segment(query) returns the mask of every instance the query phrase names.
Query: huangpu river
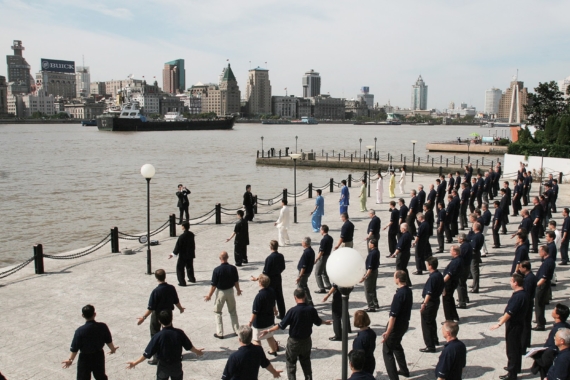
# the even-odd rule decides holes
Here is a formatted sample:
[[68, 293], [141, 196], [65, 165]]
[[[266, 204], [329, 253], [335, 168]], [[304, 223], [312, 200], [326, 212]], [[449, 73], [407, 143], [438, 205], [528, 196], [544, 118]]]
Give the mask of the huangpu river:
[[[377, 148], [381, 154], [412, 156], [412, 139], [417, 140], [416, 155], [426, 156], [425, 146], [427, 142], [464, 138], [475, 132], [485, 136], [500, 132], [474, 126], [446, 126], [402, 125], [398, 126], [326, 124], [314, 125], [282, 125], [236, 124], [232, 131], [102, 132], [95, 127], [83, 127], [79, 125], [16, 125], [0, 124], [0, 200], [0, 266], [18, 263], [33, 256], [33, 244], [41, 243], [47, 255], [93, 245], [109, 233], [110, 228], [117, 226], [121, 232], [138, 233], [146, 230], [146, 182], [140, 173], [141, 165], [151, 162], [157, 170], [150, 184], [151, 230], [163, 224], [171, 213], [178, 215], [176, 192], [180, 182], [190, 189], [190, 218], [202, 215], [219, 203], [226, 208], [240, 208], [246, 184], [251, 184], [255, 195], [261, 198], [273, 198], [285, 188], [293, 190], [293, 168], [259, 166], [255, 164], [256, 151], [262, 148], [289, 149], [301, 151], [359, 151], [362, 138], [362, 152], [377, 139]], [[324, 185], [331, 177], [337, 180], [347, 177], [348, 171], [335, 169], [303, 169], [297, 170], [297, 190], [303, 190], [310, 181], [316, 186]]]

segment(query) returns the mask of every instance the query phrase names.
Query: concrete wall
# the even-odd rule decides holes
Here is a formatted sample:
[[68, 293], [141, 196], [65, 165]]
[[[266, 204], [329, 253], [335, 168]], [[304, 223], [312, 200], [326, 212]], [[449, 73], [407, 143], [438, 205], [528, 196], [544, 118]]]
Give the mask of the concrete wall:
[[[521, 162], [528, 164], [527, 169], [533, 172], [533, 183], [537, 183], [540, 179], [541, 161], [541, 156], [529, 156], [527, 160], [523, 155], [515, 155], [505, 154], [503, 162], [503, 173], [505, 173], [505, 178], [515, 178]], [[559, 173], [563, 172], [563, 177], [562, 179], [563, 183], [570, 183], [570, 159], [544, 157], [543, 167], [544, 169], [544, 177], [547, 177], [551, 172], [557, 179]]]

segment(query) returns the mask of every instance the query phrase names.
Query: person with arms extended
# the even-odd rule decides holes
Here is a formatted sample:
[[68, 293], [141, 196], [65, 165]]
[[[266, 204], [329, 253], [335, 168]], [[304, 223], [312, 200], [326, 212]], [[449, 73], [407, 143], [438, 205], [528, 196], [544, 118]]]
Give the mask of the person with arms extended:
[[186, 217], [185, 221], [189, 221], [189, 204], [188, 195], [192, 192], [181, 184], [178, 184], [178, 191], [175, 193], [178, 198], [178, 202], [177, 206], [179, 209], [180, 215], [178, 224], [180, 225], [184, 222], [183, 215], [184, 213]]
[[322, 216], [324, 216], [324, 199], [322, 196], [322, 189], [316, 189], [317, 195], [315, 202], [315, 208], [311, 213], [312, 217], [311, 221], [313, 230], [313, 232], [318, 232], [321, 226]]
[[[254, 335], [253, 338], [254, 344], [261, 346], [261, 340], [260, 335], [262, 330], [272, 327], [274, 324], [274, 318], [277, 313], [275, 292], [270, 287], [269, 289], [270, 280], [267, 275], [262, 274], [258, 277], [258, 281], [260, 289], [254, 300], [252, 308], [252, 316], [250, 317], [249, 326], [253, 328]], [[267, 341], [270, 347], [269, 355], [277, 356], [278, 344], [271, 333], [264, 337]]]
[[466, 366], [466, 347], [464, 343], [457, 339], [457, 335], [459, 331], [459, 326], [456, 322], [450, 321], [445, 321], [442, 327], [442, 334], [447, 342], [439, 358], [435, 371], [435, 375], [438, 380], [461, 380], [463, 368]]
[[228, 242], [235, 237], [234, 244], [234, 259], [237, 266], [242, 266], [243, 263], [248, 263], [247, 254], [247, 247], [249, 244], [249, 236], [248, 221], [244, 218], [244, 214], [243, 210], [237, 210], [237, 221], [234, 227], [234, 231], [232, 235], [225, 241]]
[[290, 241], [288, 233], [288, 229], [290, 226], [290, 211], [288, 206], [288, 202], [285, 198], [281, 200], [282, 206], [278, 219], [274, 224], [278, 230], [278, 240], [280, 246], [284, 246], [290, 244]]
[[107, 380], [105, 368], [105, 356], [103, 348], [106, 344], [110, 350], [109, 354], [114, 354], [119, 347], [114, 346], [111, 334], [106, 324], [95, 321], [96, 314], [95, 309], [92, 305], [87, 305], [82, 308], [82, 315], [86, 322], [83, 326], [79, 327], [75, 332], [70, 349], [71, 353], [70, 358], [62, 362], [62, 368], [69, 368], [72, 364], [79, 351], [79, 356], [77, 368], [77, 379], [81, 380], [86, 379], [91, 379], [91, 373], [96, 380]]
[[183, 287], [187, 285], [185, 278], [185, 270], [188, 277], [188, 281], [192, 283], [196, 283], [196, 279], [194, 273], [193, 261], [195, 257], [195, 235], [189, 231], [190, 226], [189, 222], [182, 222], [182, 228], [183, 232], [177, 241], [173, 252], [169, 255], [168, 259], [171, 259], [174, 255], [178, 255], [178, 259], [176, 269], [178, 281], [178, 285]]
[[322, 225], [320, 229], [322, 237], [319, 248], [318, 254], [315, 260], [314, 268], [315, 270], [315, 277], [317, 285], [319, 289], [315, 293], [323, 294], [330, 290], [331, 286], [328, 275], [326, 269], [326, 264], [331, 253], [333, 246], [334, 242], [332, 237], [328, 234], [329, 228], [327, 225]]

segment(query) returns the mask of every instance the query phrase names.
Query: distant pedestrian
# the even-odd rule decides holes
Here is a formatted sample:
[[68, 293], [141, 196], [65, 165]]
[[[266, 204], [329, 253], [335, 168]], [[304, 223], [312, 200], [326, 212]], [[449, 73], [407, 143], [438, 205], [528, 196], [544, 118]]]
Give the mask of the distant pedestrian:
[[234, 244], [234, 259], [237, 266], [242, 266], [243, 263], [248, 263], [247, 251], [247, 247], [249, 244], [249, 228], [247, 219], [244, 218], [244, 214], [243, 210], [237, 210], [237, 221], [234, 227], [234, 231], [232, 235], [225, 241], [228, 242], [235, 237]]
[[341, 184], [343, 185], [341, 189], [341, 195], [339, 201], [340, 210], [340, 214], [347, 213], [348, 211], [349, 202], [350, 198], [349, 190], [347, 186], [347, 181], [342, 179]]
[[319, 293], [323, 294], [327, 292], [331, 287], [328, 275], [326, 269], [326, 264], [330, 255], [332, 251], [334, 241], [332, 237], [328, 234], [329, 228], [327, 225], [322, 225], [320, 229], [322, 237], [319, 248], [318, 254], [315, 260], [315, 278], [317, 285], [319, 289], [314, 293]]
[[290, 326], [286, 350], [286, 356], [288, 380], [296, 380], [296, 364], [298, 359], [302, 367], [305, 379], [312, 379], [312, 369], [310, 360], [312, 345], [312, 340], [311, 338], [313, 325], [319, 326], [323, 323], [328, 325], [333, 324], [331, 320], [323, 320], [319, 317], [316, 309], [312, 306], [306, 303], [305, 294], [303, 289], [297, 288], [294, 292], [294, 297], [296, 302], [296, 306], [290, 309], [280, 323], [262, 332], [261, 337], [279, 329], [282, 330]]
[[360, 205], [360, 210], [361, 212], [365, 212], [367, 211], [366, 204], [366, 199], [367, 183], [366, 179], [362, 179], [359, 197]]
[[315, 253], [311, 246], [311, 241], [310, 237], [304, 237], [301, 244], [303, 249], [303, 253], [298, 263], [297, 267], [299, 274], [296, 280], [297, 286], [305, 291], [306, 299], [308, 304], [312, 305], [312, 299], [308, 285], [308, 280], [313, 269], [315, 260]]
[[463, 261], [460, 255], [460, 247], [457, 245], [452, 245], [450, 249], [452, 259], [447, 266], [443, 273], [444, 279], [444, 290], [442, 294], [442, 304], [444, 311], [445, 319], [450, 320], [459, 321], [459, 317], [457, 313], [454, 297], [454, 293], [459, 284], [459, 277], [463, 268]]
[[429, 243], [430, 231], [431, 228], [425, 220], [425, 216], [421, 213], [417, 213], [417, 218], [419, 225], [419, 229], [412, 246], [415, 246], [415, 257], [416, 271], [412, 274], [420, 275], [427, 270], [425, 262], [427, 258], [432, 256], [431, 244]]
[[364, 354], [365, 359], [362, 371], [371, 375], [374, 374], [376, 362], [375, 360], [374, 353], [376, 346], [376, 341], [377, 335], [375, 331], [370, 328], [371, 321], [366, 311], [359, 310], [354, 313], [354, 327], [360, 328], [354, 340], [352, 347], [353, 351], [361, 350]]
[[[139, 318], [137, 324], [140, 325], [151, 315], [150, 326], [150, 332], [151, 338], [159, 332], [161, 328], [161, 325], [158, 318], [160, 312], [165, 310], [172, 312], [175, 306], [179, 309], [180, 313], [184, 312], [185, 308], [181, 306], [175, 287], [167, 283], [166, 282], [166, 272], [162, 269], [155, 270], [155, 277], [159, 284], [151, 293], [148, 304], [148, 307], [143, 316]], [[158, 362], [156, 356], [153, 356], [151, 360], [148, 363], [155, 366]]]
[[408, 286], [412, 286], [407, 267], [410, 259], [411, 253], [412, 237], [408, 230], [408, 227], [406, 223], [402, 223], [400, 226], [401, 236], [398, 242], [396, 250], [391, 257], [396, 257], [396, 269], [404, 271], [407, 277], [406, 281], [405, 281]]
[[348, 359], [350, 368], [352, 373], [348, 380], [373, 380], [376, 378], [371, 374], [364, 370], [369, 359], [366, 356], [365, 351], [357, 349], [352, 349], [348, 354]]
[[[270, 281], [269, 287], [273, 289], [275, 293], [278, 311], [277, 319], [282, 319], [284, 316], [286, 311], [282, 287], [282, 278], [281, 273], [286, 269], [284, 255], [278, 252], [279, 243], [275, 240], [271, 240], [269, 245], [271, 252], [269, 256], [265, 260], [263, 271], [263, 273], [269, 277]], [[251, 281], [258, 281], [258, 277], [251, 276]]]
[[91, 379], [91, 373], [96, 380], [106, 380], [104, 345], [107, 345], [110, 350], [109, 354], [114, 354], [119, 347], [113, 344], [112, 337], [109, 329], [105, 323], [95, 321], [96, 314], [95, 309], [92, 305], [87, 305], [82, 308], [82, 315], [85, 320], [85, 324], [76, 330], [70, 348], [71, 353], [70, 358], [62, 362], [62, 368], [69, 368], [72, 364], [79, 351], [79, 357], [77, 367], [77, 379]]
[[383, 229], [384, 230], [388, 229], [388, 241], [389, 253], [388, 257], [394, 254], [397, 244], [397, 236], [399, 229], [399, 211], [396, 207], [396, 201], [390, 201], [389, 206], [390, 217], [389, 222]]
[[399, 183], [398, 181], [400, 194], [401, 195], [405, 194], [406, 174], [406, 166], [404, 165], [401, 169]]
[[246, 185], [246, 191], [243, 196], [243, 205], [245, 209], [245, 220], [250, 221], [252, 221], [254, 217], [254, 213], [255, 199], [251, 191], [251, 185], [247, 184], [249, 185]]
[[494, 216], [492, 222], [492, 226], [493, 238], [494, 244], [492, 248], [500, 248], [501, 245], [500, 240], [499, 232], [500, 230], [503, 218], [503, 212], [504, 212], [500, 207], [500, 202], [498, 201], [494, 201], [495, 211]]
[[174, 255], [178, 255], [178, 259], [176, 267], [177, 277], [179, 286], [186, 286], [185, 273], [185, 269], [189, 282], [195, 283], [196, 279], [194, 273], [193, 261], [195, 257], [195, 235], [189, 231], [190, 226], [189, 222], [182, 222], [182, 228], [183, 232], [181, 236], [179, 236], [173, 251], [168, 258], [171, 259]]
[[172, 327], [172, 311], [164, 310], [158, 314], [158, 319], [163, 329], [152, 337], [145, 350], [142, 356], [135, 361], [128, 362], [127, 369], [132, 369], [147, 358], [158, 357], [157, 375], [157, 379], [162, 380], [183, 380], [182, 353], [182, 349], [193, 352], [199, 357], [203, 355], [204, 348], [199, 349], [194, 346], [183, 330]]
[[394, 170], [391, 170], [390, 172], [389, 191], [389, 197], [391, 198], [395, 198], [395, 174]]
[[380, 263], [380, 253], [378, 249], [378, 242], [375, 238], [368, 241], [368, 247], [369, 251], [365, 263], [366, 271], [359, 283], [364, 283], [365, 291], [365, 295], [368, 307], [367, 312], [376, 312], [380, 308], [377, 296], [377, 287], [376, 287], [378, 276], [378, 270]]
[[439, 358], [435, 371], [435, 375], [437, 379], [456, 380], [461, 380], [463, 368], [466, 366], [466, 357], [467, 353], [465, 344], [458, 339], [457, 336], [459, 330], [459, 326], [456, 322], [450, 321], [445, 321], [442, 327], [442, 334], [447, 343], [446, 344]]
[[247, 326], [240, 326], [238, 333], [238, 339], [240, 346], [238, 350], [230, 355], [227, 361], [222, 377], [223, 380], [242, 379], [258, 379], [259, 367], [264, 368], [272, 374], [274, 378], [280, 378], [281, 370], [276, 370], [269, 361], [265, 355], [262, 348], [256, 345], [252, 344], [253, 332], [251, 327]]
[[213, 337], [220, 339], [224, 339], [222, 312], [224, 304], [227, 304], [228, 312], [230, 314], [231, 322], [234, 333], [238, 334], [239, 324], [236, 309], [236, 305], [234, 293], [234, 286], [239, 297], [242, 293], [240, 288], [237, 268], [228, 263], [228, 256], [227, 252], [223, 251], [219, 254], [220, 265], [214, 269], [212, 277], [211, 286], [208, 294], [203, 298], [206, 302], [211, 300], [212, 294], [216, 293], [214, 310], [216, 323], [216, 332]]
[[[258, 278], [258, 282], [260, 289], [253, 302], [252, 313], [248, 326], [253, 327], [253, 340], [255, 344], [261, 346], [261, 340], [260, 335], [262, 330], [272, 327], [274, 324], [274, 319], [277, 314], [275, 291], [269, 287], [270, 281], [269, 276], [262, 274]], [[263, 337], [263, 339], [267, 339], [270, 349], [267, 353], [277, 357], [278, 344], [271, 333]]]
[[288, 205], [287, 199], [282, 199], [282, 207], [278, 219], [274, 224], [278, 230], [278, 237], [279, 245], [281, 246], [290, 245], [290, 240], [288, 234], [288, 229], [290, 225], [290, 211]]
[[347, 247], [352, 248], [353, 246], [354, 228], [354, 224], [350, 221], [347, 213], [343, 213], [341, 216], [341, 220], [343, 221], [343, 225], [341, 231], [340, 237], [338, 242], [334, 249], [335, 250], [342, 246], [343, 247]]
[[421, 322], [423, 337], [426, 347], [419, 350], [421, 352], [427, 352], [434, 353], [438, 344], [437, 327], [436, 319], [440, 304], [440, 298], [444, 288], [444, 282], [443, 275], [438, 270], [438, 259], [432, 256], [427, 258], [427, 265], [429, 272], [429, 276], [424, 286], [422, 293], [423, 301], [420, 308]]
[[380, 204], [383, 203], [383, 177], [380, 170], [379, 169], [377, 175], [378, 175], [376, 187], [376, 198], [377, 196], [376, 204]]
[[180, 183], [178, 186], [178, 191], [175, 193], [178, 198], [178, 202], [177, 206], [179, 209], [180, 215], [178, 224], [180, 225], [184, 222], [183, 215], [184, 213], [186, 217], [185, 221], [189, 221], [189, 204], [188, 195], [192, 192]]
[[311, 220], [312, 224], [313, 232], [318, 232], [321, 226], [322, 216], [324, 216], [324, 199], [322, 196], [322, 189], [316, 189], [317, 195], [315, 202], [315, 209], [311, 212], [312, 218]]

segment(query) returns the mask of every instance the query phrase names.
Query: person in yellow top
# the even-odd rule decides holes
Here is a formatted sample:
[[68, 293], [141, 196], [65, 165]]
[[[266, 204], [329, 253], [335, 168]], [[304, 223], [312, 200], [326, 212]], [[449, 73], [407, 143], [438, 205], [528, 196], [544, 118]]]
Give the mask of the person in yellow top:
[[362, 183], [360, 191], [359, 200], [360, 198], [360, 210], [361, 212], [365, 212], [367, 211], [366, 202], [366, 196], [367, 186], [366, 179], [362, 179]]
[[396, 185], [395, 180], [395, 174], [394, 170], [391, 170], [390, 173], [389, 192], [389, 193], [390, 198], [395, 198], [395, 189]]

